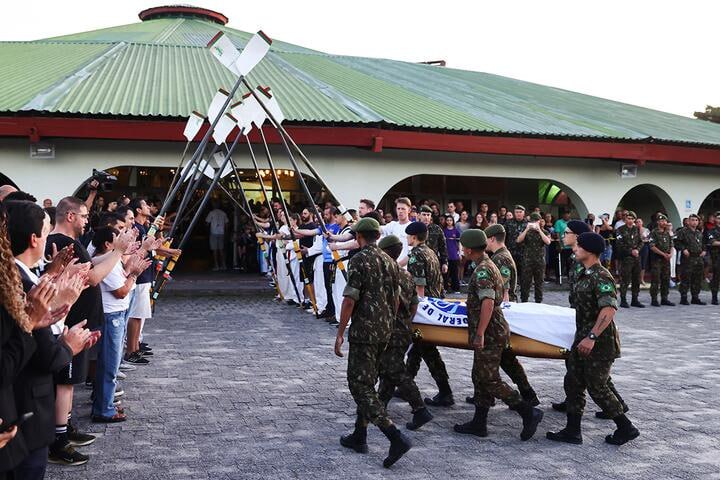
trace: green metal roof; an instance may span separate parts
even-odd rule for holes
[[[252,84],[271,85],[289,121],[357,124],[478,133],[639,140],[652,139],[671,142],[720,145],[720,125],[537,84],[490,74],[390,60],[331,55],[275,40],[268,55],[249,76]],[[240,49],[252,35],[198,17],[172,16],[115,27],[30,42],[0,42],[0,112],[35,112],[142,117],[185,117],[193,110],[204,111],[218,87],[231,88],[234,78],[211,55],[205,45],[219,29],[225,32]]]

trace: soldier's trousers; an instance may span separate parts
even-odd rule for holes
[[[431,375],[439,387],[443,385],[448,385],[449,381],[449,377],[446,367],[436,346],[419,342],[413,344],[407,355],[407,370],[410,378],[413,379],[416,377],[420,367],[421,359],[425,362]]]
[[[567,370],[564,381],[564,385],[567,401],[567,414],[576,414],[582,416],[586,404],[585,395],[586,390],[597,405],[609,416],[613,418],[623,414],[623,407],[621,402],[609,386],[610,371],[614,360],[607,360],[583,357],[579,353],[577,349],[573,349],[566,362]]]
[[[720,253],[716,257],[711,259],[711,265],[712,279],[710,283],[710,288],[713,295],[717,295],[720,285]]]
[[[641,267],[640,258],[630,255],[621,259],[621,277],[620,292],[621,298],[626,298],[628,286],[631,284],[632,298],[634,299],[638,297],[640,288],[640,273]]]
[[[670,263],[664,259],[659,257],[655,257],[652,262],[651,269],[651,278],[650,295],[652,299],[656,299],[659,291],[660,293],[661,299],[665,300],[668,298],[670,277]]]
[[[381,356],[381,363],[379,375],[380,380],[378,390],[378,394],[381,401],[386,405],[392,397],[396,386],[403,397],[406,398],[411,407],[414,412],[424,407],[424,403],[419,390],[412,377],[408,374],[405,363],[405,354],[407,350],[408,344],[396,346],[388,346]]]
[[[392,423],[388,416],[385,405],[380,399],[375,389],[375,385],[379,375],[382,354],[386,348],[386,344],[366,344],[350,342],[348,356],[347,379],[350,392],[357,406],[357,413],[356,426],[367,426],[368,421],[382,428],[389,427]]]
[[[522,265],[523,273],[520,279],[521,281],[521,302],[527,302],[529,298],[531,284],[534,285],[534,299],[536,303],[541,303],[543,298],[543,287],[545,268],[545,260],[543,256],[532,260],[525,259]]]
[[[682,274],[679,290],[682,296],[686,296],[689,289],[693,297],[699,296],[704,270],[704,266],[702,257],[696,256],[686,257],[683,255],[681,260]]]
[[[523,402],[519,393],[502,380],[500,376],[499,369],[503,352],[506,348],[492,345],[494,346],[486,346],[483,350],[475,349],[472,370],[472,380],[474,388],[474,392],[475,406],[483,408],[490,408],[492,403],[492,399],[496,398],[501,400],[510,407],[514,407]]]
[[[518,388],[522,393],[532,389],[524,369],[518,360],[517,357],[510,348],[505,348],[502,353],[500,363],[501,368]]]

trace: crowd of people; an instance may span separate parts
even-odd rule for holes
[[[0,187],[0,314],[0,478],[43,479],[48,462],[64,465],[82,465],[90,459],[76,449],[93,443],[97,437],[78,430],[72,420],[75,387],[83,384],[92,389],[91,421],[97,423],[119,423],[129,419],[120,398],[125,394],[120,381],[141,365],[148,365],[153,354],[151,346],[141,340],[144,322],[152,316],[150,287],[155,277],[154,256],[174,256],[180,252],[169,247],[170,241],[162,237],[164,222],[142,198],[129,199],[111,210],[98,210],[94,203],[98,182],[90,182],[90,198],[64,197],[55,206],[49,198],[40,207],[34,195],[7,185]],[[147,234],[152,221],[156,234]]]

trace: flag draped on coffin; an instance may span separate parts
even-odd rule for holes
[[[508,302],[503,304],[503,314],[509,325],[512,333],[566,349],[571,349],[575,333],[575,309],[545,304],[527,303],[512,303]],[[449,302],[441,299],[425,297],[420,299],[417,312],[413,320],[414,323],[459,328],[467,328],[467,309],[465,303],[455,302]]]

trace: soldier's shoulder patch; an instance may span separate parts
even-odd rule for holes
[[[488,278],[490,277],[489,273],[487,269],[479,269],[476,274],[476,277],[479,279],[483,279]]]
[[[408,260],[408,263],[411,264],[415,263],[417,260],[416,256],[412,255],[411,255]]]
[[[615,287],[611,283],[605,282],[601,282],[603,283],[600,283],[598,288],[601,293],[609,293],[614,291]]]
[[[500,269],[500,273],[504,276],[509,276],[511,273],[511,271],[509,267],[507,266],[502,266]]]

